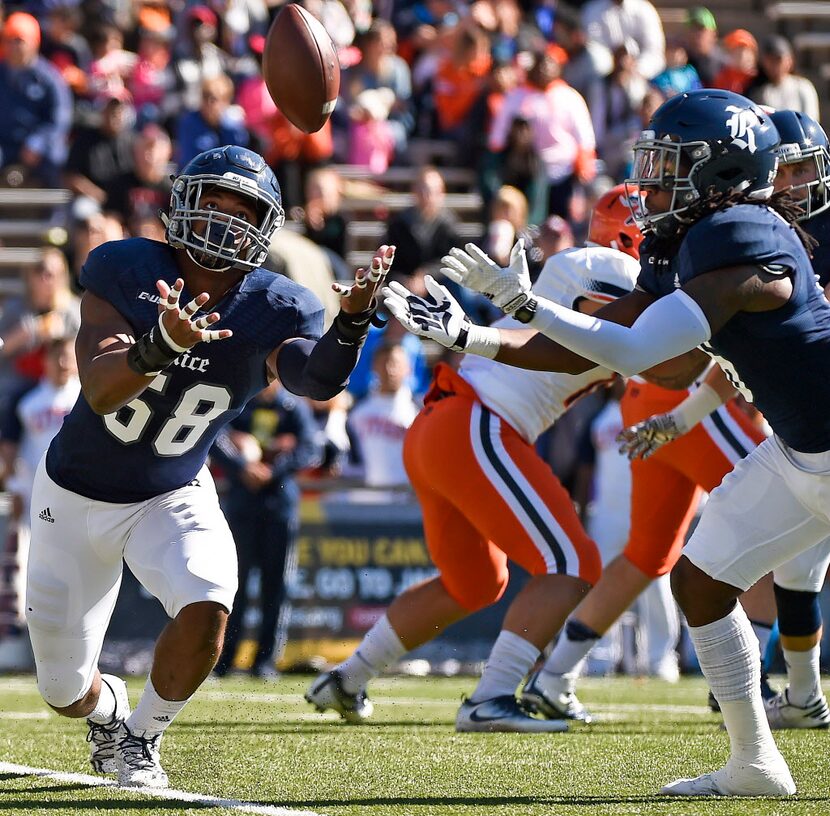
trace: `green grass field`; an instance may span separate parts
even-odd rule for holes
[[[173,789],[333,816],[448,816],[558,816],[562,814],[646,814],[653,816],[830,814],[830,732],[784,732],[778,739],[799,787],[799,796],[789,800],[668,800],[654,795],[664,782],[714,769],[726,760],[728,743],[716,717],[705,706],[705,686],[701,680],[685,680],[675,687],[658,681],[621,679],[584,681],[582,697],[594,710],[598,722],[560,735],[457,735],[453,728],[457,702],[475,684],[469,679],[386,678],[373,684],[376,719],[362,728],[343,725],[331,715],[316,715],[300,697],[311,678],[291,676],[270,684],[238,679],[207,683],[166,735],[162,755]],[[89,774],[84,724],[47,714],[30,677],[0,678],[0,762],[78,774]],[[12,814],[155,816],[175,814],[235,814],[247,812],[227,807],[194,807],[168,798],[154,799],[112,788],[90,787],[75,780],[33,776],[7,770],[0,774],[0,811]],[[134,703],[142,684],[134,680],[130,687]]]

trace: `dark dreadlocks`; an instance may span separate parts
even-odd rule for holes
[[[797,219],[803,217],[804,211],[793,199],[789,191],[784,191],[774,194],[769,200],[761,202],[749,198],[745,193],[733,191],[717,192],[712,188],[682,214],[675,216],[679,226],[676,232],[670,237],[657,239],[652,246],[655,252],[665,257],[670,257],[676,253],[686,233],[692,226],[703,218],[716,212],[741,204],[750,204],[758,206],[768,206],[782,217],[796,232],[808,255],[812,256],[813,251],[818,244],[801,226]]]

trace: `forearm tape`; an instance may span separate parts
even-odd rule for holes
[[[179,357],[183,349],[174,348],[164,337],[159,324],[149,330],[150,331],[143,335],[132,345],[127,354],[127,361],[130,368],[137,373],[147,376],[154,376],[171,364]]]
[[[317,400],[327,400],[340,393],[347,384],[349,377],[357,362],[368,332],[374,309],[352,315],[340,312],[327,332],[317,341],[302,339],[291,342],[281,349],[277,358],[277,369],[280,380],[288,390],[297,395],[310,397]]]
[[[710,386],[704,382],[689,395],[686,399],[670,412],[678,429],[685,433],[690,430],[722,405],[723,401],[720,395]]]
[[[626,376],[631,376],[662,362],[694,349],[711,337],[711,330],[704,314],[695,301],[683,292],[678,291],[661,298],[646,308],[630,328],[572,310],[542,298],[538,298],[537,312],[529,325],[546,336],[585,358]]]

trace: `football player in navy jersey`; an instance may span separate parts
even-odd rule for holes
[[[830,723],[830,710],[820,684],[820,646],[822,618],[818,595],[824,582],[830,557],[830,539],[810,549],[774,569],[773,585],[778,613],[778,624],[787,671],[788,687],[765,700],[768,719],[773,729],[800,728],[827,728]],[[796,220],[819,244],[812,251],[813,268],[823,288],[830,279],[830,249],[826,245],[830,238],[830,159],[827,136],[817,121],[802,113],[789,110],[768,111],[782,141],[777,149],[779,165],[774,184],[774,192],[787,192],[802,209]],[[621,435],[622,449],[634,456],[648,456],[683,433],[676,422],[676,417],[693,410],[691,397],[674,411],[653,416],[625,430]],[[737,392],[733,387],[717,395],[725,401]]]
[[[393,248],[381,247],[367,272],[358,269],[353,286],[338,286],[342,309],[323,335],[323,306],[306,288],[261,268],[272,235],[285,221],[275,174],[258,154],[238,146],[224,146],[196,156],[174,181],[168,213],[164,214],[167,243],[135,238],[105,244],[90,253],[79,279],[85,290],[77,352],[82,394],[40,464],[32,493],[33,520],[26,607],[41,696],[62,716],[88,718],[92,765],[97,772],[116,772],[121,785],[167,786],[168,780],[158,758],[162,733],[213,668],[221,650],[225,625],[236,589],[236,552],[204,460],[217,432],[276,376],[292,393],[328,400],[346,385],[374,314],[376,289],[392,264]],[[115,676],[99,674],[97,663],[120,583],[123,561],[172,618],[157,640],[152,669],[136,709],[131,714],[124,682]]]
[[[772,111],[770,116],[781,138],[779,150],[779,167],[775,182],[775,191],[788,191],[804,212],[799,218],[801,225],[818,242],[812,251],[812,265],[826,294],[830,286],[830,146],[826,132],[816,120],[801,112],[789,110]]]
[[[707,89],[674,96],[659,108],[636,144],[633,187],[647,194],[645,211],[634,215],[648,235],[641,246],[641,273],[636,290],[589,317],[534,296],[522,259],[506,270],[485,259],[473,259],[458,278],[528,325],[528,330],[504,330],[474,326],[450,297],[422,299],[395,283],[384,290],[387,306],[411,330],[460,351],[476,353],[521,367],[579,372],[598,363],[629,376],[702,346],[764,415],[775,433],[744,459],[712,494],[699,524],[671,576],[675,595],[685,614],[702,669],[720,705],[732,747],[729,761],[720,770],[668,784],[662,792],[675,795],[790,795],[796,791],[788,767],[773,740],[760,695],[758,642],[736,597],[772,569],[819,544],[830,535],[830,306],[816,285],[807,249],[813,243],[796,222],[801,212],[788,196],[772,196],[779,136],[767,113],[743,97],[726,91]]]

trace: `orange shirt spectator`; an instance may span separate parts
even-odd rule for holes
[[[450,131],[460,125],[484,89],[491,65],[488,36],[479,28],[460,32],[451,56],[444,59],[438,68],[434,81],[434,100],[440,129],[445,132]]]
[[[713,82],[713,87],[731,91],[743,95],[757,74],[758,46],[756,39],[751,33],[743,29],[736,29],[723,38],[722,43],[728,54],[729,62],[716,76]]]

